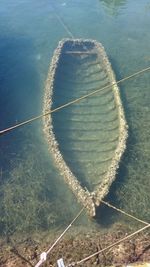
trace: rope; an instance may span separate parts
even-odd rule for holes
[[[118,208],[117,208],[109,203],[102,200],[101,201],[101,202],[109,207],[110,207],[136,220],[145,224],[146,224],[146,226],[142,228],[123,238],[119,240],[105,248],[100,250],[81,260],[76,262],[74,262],[68,265],[67,267],[72,267],[80,264],[84,262],[101,253],[103,253],[107,250],[115,246],[141,232],[150,227],[150,224],[144,221],[139,219],[132,215],[131,215],[124,211]],[[61,239],[70,228],[72,225],[78,218],[81,214],[85,208],[83,207],[80,211],[72,221],[62,233],[56,240],[50,248],[45,252],[43,252],[41,253],[39,262],[35,265],[35,267],[39,267],[47,260],[47,256],[52,250],[55,246]]]
[[[58,242],[64,235],[69,229],[72,225],[79,217],[85,208],[83,207],[77,215],[68,226],[58,238],[51,247],[47,250],[47,254],[50,253],[50,252]]]
[[[70,228],[72,225],[79,217],[85,208],[83,207],[72,221],[67,227],[56,240],[49,249],[45,252],[43,252],[41,253],[39,262],[34,266],[37,267],[38,267],[42,265],[44,261],[45,262],[47,260],[47,256],[52,250],[55,246],[61,239],[66,233]]]
[[[146,68],[141,70],[132,74],[132,75],[126,77],[118,81],[117,82],[107,86],[105,86],[91,93],[85,95],[81,97],[67,103],[54,109],[49,112],[46,113],[32,118],[17,124],[13,126],[0,131],[0,135],[1,135],[10,131],[17,128],[30,123],[34,121],[42,118],[64,108],[69,106],[82,100],[99,92],[116,84],[118,84],[122,82],[132,78],[138,75],[150,70],[150,66]],[[69,264],[68,267],[74,266],[78,265],[107,250],[115,246],[141,232],[149,228],[150,226],[148,223],[135,217],[135,216],[131,215],[124,211],[119,209],[108,203],[102,200],[101,201],[102,203],[134,219],[145,224],[146,224],[146,226],[127,236],[123,238],[103,249],[81,260],[76,262],[76,263]],[[83,211],[85,207],[83,207],[77,215],[62,233],[56,240],[50,248],[45,252],[41,253],[39,262],[35,265],[35,267],[39,267],[47,260],[47,256],[61,239],[71,227],[74,222],[76,221]],[[73,40],[74,36],[62,19],[56,12],[54,7],[52,6],[55,15],[58,20],[68,34]],[[89,52],[84,52],[87,53]]]
[[[83,263],[89,260],[95,256],[96,256],[101,253],[108,250],[109,249],[123,242],[124,241],[125,241],[130,238],[147,229],[150,227],[150,224],[147,225],[134,232],[119,240],[103,249],[97,252],[90,255],[90,256],[83,258],[85,259],[79,260],[81,261],[74,262],[68,265],[67,267],[71,267],[82,264]]]
[[[46,113],[32,118],[17,124],[13,126],[0,131],[0,135],[4,134],[19,127],[23,126],[32,122],[40,119],[53,113],[69,106],[89,97],[99,92],[105,90],[103,89],[109,88],[116,84],[120,84],[120,83],[130,79],[139,75],[140,74],[144,73],[150,70],[150,66],[148,67],[143,69],[128,76],[116,82],[109,85],[103,87],[92,92],[74,100],[69,102],[54,109]]]
[[[56,13],[56,11],[55,7],[51,4],[51,6],[53,10],[56,17],[65,30],[72,39],[75,38],[71,31],[70,31],[68,27],[64,22],[60,16]]]
[[[112,208],[117,211],[118,211],[123,214],[140,222],[146,225],[148,225],[150,224],[146,222],[132,215],[131,215],[128,213],[118,208],[117,208],[111,204],[102,200],[101,199],[101,203],[105,204],[106,205],[111,208]]]

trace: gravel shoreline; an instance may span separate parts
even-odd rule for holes
[[[63,257],[64,261],[66,265],[70,263],[75,262],[84,258],[91,254],[100,250],[122,238],[128,234],[134,231],[136,229],[127,228],[126,226],[115,224],[111,230],[102,229],[101,231],[92,230],[89,232],[84,228],[73,227],[71,232],[66,235],[53,250],[47,260],[42,266],[49,267],[57,266],[56,263],[59,258]],[[23,267],[34,266],[38,262],[40,253],[47,250],[56,239],[60,233],[54,234],[46,232],[43,236],[39,234],[34,235],[27,238],[21,239],[17,237],[12,237],[8,238],[7,243],[3,240],[0,241],[0,266],[3,267],[16,267],[14,266]],[[131,240],[129,240],[111,249],[106,252],[94,257],[80,266],[88,267],[93,266],[126,266],[132,263],[136,264],[145,262],[150,263],[150,232],[147,231],[137,235]]]

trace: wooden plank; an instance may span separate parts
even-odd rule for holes
[[[98,54],[96,52],[86,51],[67,51],[63,53],[68,54],[79,54],[77,55],[84,54]]]

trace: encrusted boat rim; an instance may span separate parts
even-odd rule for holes
[[[115,78],[113,71],[109,62],[107,56],[103,47],[100,43],[95,40],[87,39],[64,39],[59,42],[57,49],[55,49],[49,69],[45,87],[44,101],[43,114],[47,113],[51,110],[52,104],[53,87],[54,83],[56,70],[63,47],[66,42],[75,43],[81,43],[88,42],[94,44],[95,48],[102,54],[102,58],[108,73],[109,77],[112,82],[112,89],[114,92],[114,96],[117,104],[120,124],[119,125],[119,138],[117,147],[115,151],[114,156],[106,174],[104,181],[97,188],[94,192],[90,192],[82,187],[77,179],[71,171],[64,160],[59,150],[58,145],[53,130],[52,119],[51,115],[44,117],[44,130],[48,144],[48,149],[52,154],[56,164],[64,178],[66,183],[67,183],[80,202],[87,208],[88,212],[91,216],[95,216],[96,211],[96,206],[99,206],[101,201],[107,194],[111,185],[115,178],[118,167],[123,153],[126,147],[126,140],[128,135],[127,130],[127,126],[123,109],[122,105],[119,90]]]

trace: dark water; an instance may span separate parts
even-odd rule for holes
[[[69,37],[58,16],[60,16],[75,37],[92,38],[101,42],[104,46],[108,55],[117,78],[122,78],[150,65],[150,2],[146,0],[115,1],[99,0],[75,1],[71,0],[61,1],[46,0],[42,1],[16,0],[1,0],[0,5],[0,123],[1,130],[20,121],[42,113],[44,86],[50,60],[58,41],[64,37]],[[80,208],[72,194],[64,183],[48,152],[42,129],[42,122],[38,122],[23,127],[0,138],[0,225],[1,233],[20,231],[33,231],[50,229],[67,224]],[[124,83],[120,85],[121,95],[129,128],[129,134],[127,150],[121,163],[117,178],[107,199],[124,209],[145,220],[149,220],[150,214],[150,196],[149,192],[150,184],[149,172],[150,148],[149,134],[150,124],[150,72]],[[127,220],[103,207],[100,211],[99,222],[105,226],[117,221],[125,221]],[[84,215],[79,224],[85,223],[86,219]],[[94,228],[95,223],[91,224]]]

